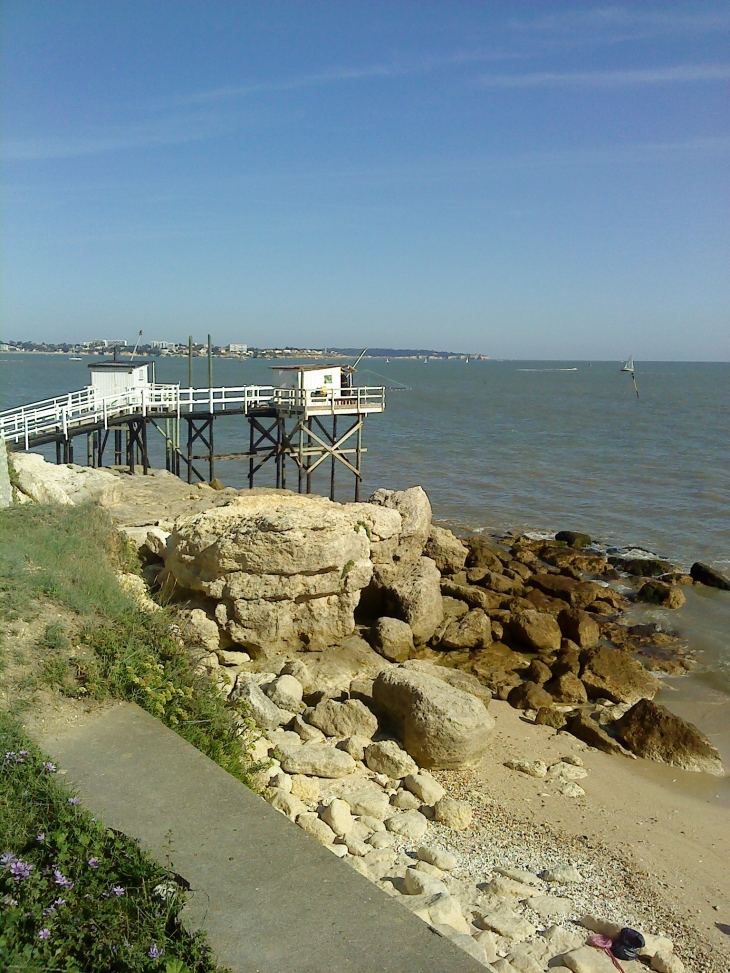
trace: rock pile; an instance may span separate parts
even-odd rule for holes
[[[424,661],[389,666],[374,681],[370,707],[348,692],[307,706],[317,679],[299,659],[282,667],[280,673],[239,674],[235,692],[250,701],[254,717],[264,732],[256,747],[255,757],[269,764],[261,774],[265,799],[285,817],[482,964],[497,973],[537,973],[560,966],[578,973],[602,972],[605,955],[586,945],[591,932],[611,926],[595,917],[581,915],[570,890],[584,881],[581,871],[569,862],[537,873],[509,867],[494,869],[476,883],[457,855],[443,847],[442,835],[472,827],[472,804],[452,798],[413,753],[425,752],[427,760],[445,766],[458,757],[462,766],[470,764],[491,723],[483,701],[436,676],[439,667]],[[513,761],[512,768],[560,787],[573,787],[586,774],[579,757],[567,756],[549,767],[540,761]],[[654,970],[681,973],[683,967],[669,939],[647,935],[642,957]],[[386,734],[394,726],[398,728],[398,740]]]

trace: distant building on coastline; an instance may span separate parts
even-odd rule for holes
[[[150,347],[154,349],[159,349],[163,351],[176,351],[178,347],[178,343],[165,341],[150,341]]]
[[[246,354],[248,350],[247,344],[237,343],[232,343],[227,346],[228,352],[234,354]]]

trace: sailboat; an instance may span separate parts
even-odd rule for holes
[[[634,388],[637,398],[639,398],[639,393],[636,381],[634,361],[631,355],[621,369],[621,372],[625,372],[631,374]]]

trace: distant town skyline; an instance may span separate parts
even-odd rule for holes
[[[0,340],[83,341],[100,334],[123,334],[132,346],[141,327],[147,341],[186,343],[188,336],[253,347],[358,347],[443,348],[502,358],[589,360],[729,360],[728,166],[729,3],[521,4],[335,2],[186,2],[8,0],[2,5],[3,111],[3,200]]]

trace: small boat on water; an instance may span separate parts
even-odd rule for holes
[[[633,356],[630,356],[626,363],[622,367],[620,371],[630,373],[633,375],[635,371]]]
[[[79,356],[69,356],[69,360],[72,361],[82,361],[83,359]]]

